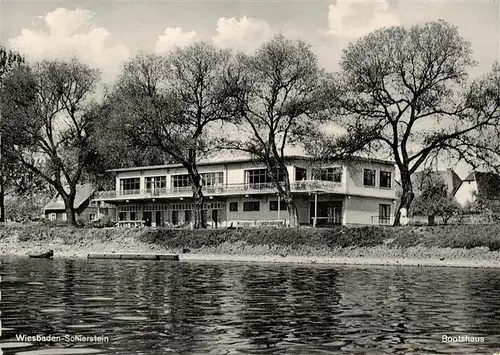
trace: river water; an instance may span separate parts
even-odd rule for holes
[[[500,270],[486,269],[387,267],[372,267],[174,262],[65,259],[52,260],[37,260],[25,258],[3,258],[0,271],[2,335],[0,339],[0,354],[214,354],[460,354],[492,354],[500,350]],[[468,336],[469,342],[443,342],[443,335],[449,337]]]

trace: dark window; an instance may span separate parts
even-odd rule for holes
[[[252,185],[256,184],[269,183],[273,182],[273,181],[268,172],[267,169],[255,169],[251,170],[246,170],[245,173],[246,179],[246,183]],[[278,178],[276,179],[280,182],[284,181],[284,176],[278,171],[274,171],[273,173]]]
[[[180,188],[187,187],[191,186],[189,175],[185,174],[181,174],[183,175],[175,175],[171,176],[171,185],[174,189],[176,188]]]
[[[390,224],[391,206],[390,204],[380,204],[379,207],[379,223],[382,224]]]
[[[277,211],[278,209],[278,201],[276,200],[272,201],[270,201],[269,207],[270,211]],[[287,210],[287,205],[285,201],[280,201],[280,210]]]
[[[258,201],[250,201],[246,202],[243,202],[243,211],[260,211],[260,202]]]
[[[146,177],[145,180],[145,186],[147,191],[149,192],[162,189],[166,189],[166,176],[156,176],[154,177]]]
[[[135,221],[136,219],[136,212],[130,212],[130,219],[131,221]]]
[[[295,181],[299,181],[306,180],[307,178],[307,171],[305,168],[301,168],[297,167],[295,169]]]
[[[119,212],[119,220],[122,221],[126,220],[127,213],[125,212]]]
[[[391,188],[391,184],[392,180],[391,172],[384,171],[380,171],[380,187],[387,188]]]
[[[123,191],[130,191],[139,190],[140,188],[140,178],[129,178],[125,179],[120,179],[120,190]]]
[[[185,210],[184,217],[184,221],[186,222],[190,222],[192,219],[192,211],[190,210]]]
[[[238,210],[238,202],[230,202],[229,207],[230,212],[237,212]]]
[[[369,169],[364,169],[364,177],[363,181],[365,186],[375,186],[375,178],[376,174],[375,170]]]
[[[319,168],[313,169],[312,174],[312,179],[315,180],[330,181],[337,182],[341,182],[342,176],[342,168],[338,167],[333,167],[329,168]]]

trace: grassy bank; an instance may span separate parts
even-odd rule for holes
[[[200,259],[238,259],[245,256],[255,260],[320,262],[334,258],[352,258],[370,260],[385,260],[384,263],[406,263],[410,260],[417,260],[413,264],[429,264],[425,261],[461,261],[477,264],[487,263],[491,266],[500,266],[500,226],[492,225],[466,225],[460,226],[414,227],[379,227],[315,229],[308,228],[290,229],[194,230],[144,229],[104,229],[37,226],[21,227],[8,227],[0,229],[0,249],[3,254],[25,255],[53,249],[56,256],[84,256],[89,253],[104,252],[130,253],[167,252],[182,254],[181,259],[195,259],[201,255]]]

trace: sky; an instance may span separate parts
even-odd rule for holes
[[[140,51],[164,53],[177,46],[181,47],[201,39],[213,44],[218,47],[250,52],[279,31],[292,38],[300,38],[310,43],[322,66],[331,71],[337,70],[342,50],[349,43],[381,27],[400,25],[408,26],[434,20],[443,19],[457,26],[461,35],[472,43],[474,58],[479,64],[470,71],[471,77],[476,77],[487,72],[499,57],[500,31],[500,0],[466,0],[462,1],[432,0],[374,0],[300,1],[278,0],[217,1],[209,0],[185,1],[149,1],[145,0],[125,1],[44,1],[0,0],[0,44],[23,53],[29,60],[54,59],[67,59],[75,56],[85,63],[101,69],[104,82],[112,82],[119,73],[124,62]],[[462,178],[467,174],[466,167],[457,167]]]

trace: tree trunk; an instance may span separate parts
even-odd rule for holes
[[[293,199],[293,195],[292,195],[291,191],[285,191],[285,195],[283,199],[287,205],[287,209],[289,216],[290,221],[289,226],[292,228],[297,228],[299,224],[298,223],[298,210]]]
[[[67,223],[71,225],[76,226],[77,225],[76,214],[74,207],[75,196],[70,194],[69,196],[63,197],[67,219]]]
[[[0,215],[0,221],[1,223],[5,222],[5,185],[4,178],[2,175],[0,178],[0,210],[1,208]]]
[[[192,184],[194,204],[195,208],[194,209],[194,220],[193,227],[196,229],[205,228],[206,222],[203,217],[203,208],[204,198],[201,185],[200,176],[198,175],[192,177]]]
[[[401,172],[401,179],[402,189],[403,189],[399,206],[398,210],[395,216],[394,222],[393,226],[399,226],[401,218],[401,211],[404,207],[407,211],[407,215],[409,215],[410,209],[411,204],[414,198],[414,196],[410,174],[407,172]]]

